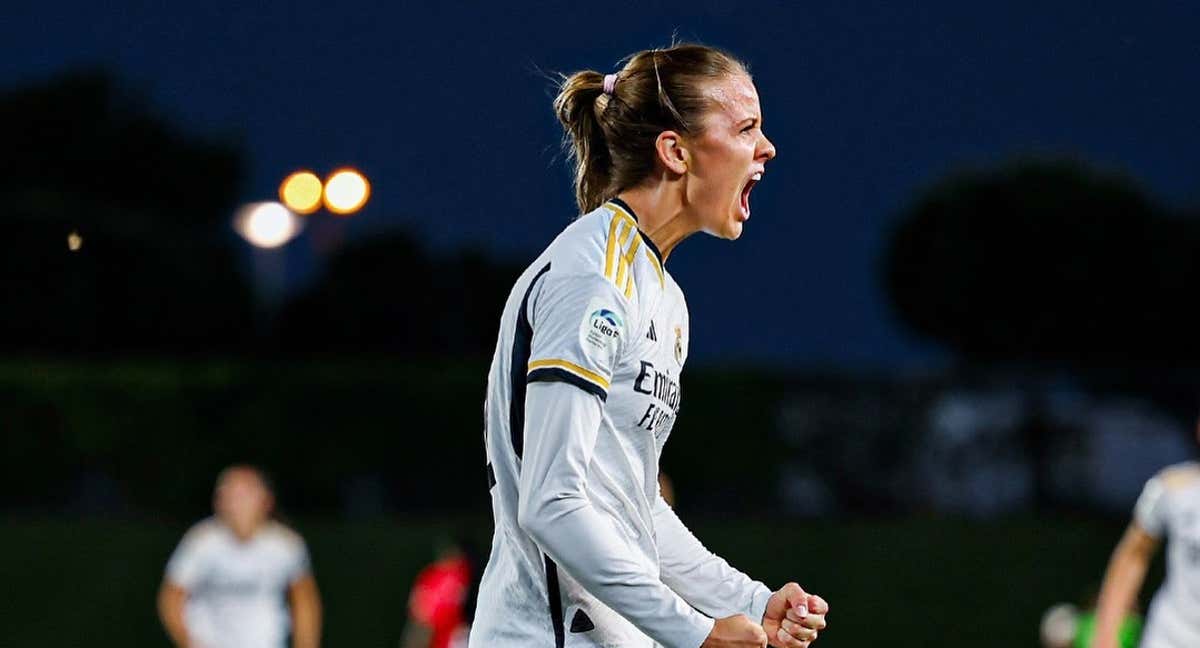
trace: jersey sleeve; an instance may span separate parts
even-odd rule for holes
[[[692,606],[713,617],[725,617],[740,613],[756,622],[761,622],[772,591],[762,583],[753,580],[711,552],[696,538],[659,494],[654,504],[653,517],[659,548],[663,581]]]
[[[1166,490],[1161,474],[1148,480],[1134,508],[1134,521],[1147,533],[1157,538],[1161,538],[1166,530],[1167,522],[1166,501]]]
[[[586,477],[600,426],[603,406],[596,395],[553,382],[529,385],[526,401],[525,450],[519,484],[518,522],[554,563],[547,566],[547,571],[561,567],[591,594],[666,648],[694,648],[701,645],[712,629],[714,621],[694,609],[658,577],[653,567],[638,557],[616,527],[613,519],[595,508],[586,492]]]
[[[528,306],[532,332],[527,382],[566,382],[606,400],[613,374],[636,325],[629,301],[610,280],[599,274],[557,274],[550,271],[543,280],[534,302]]]
[[[172,554],[167,564],[165,577],[169,582],[186,590],[192,590],[198,585],[202,577],[206,533],[200,528],[194,528],[186,534]]]
[[[311,574],[311,559],[305,542],[297,538],[292,548],[287,567],[287,582],[291,584]]]

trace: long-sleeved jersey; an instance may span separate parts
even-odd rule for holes
[[[614,199],[569,225],[519,278],[506,304],[488,382],[485,440],[495,528],[490,557],[482,579],[470,641],[472,647],[585,646],[654,646],[697,648],[712,630],[713,618],[743,613],[758,622],[771,592],[705,549],[662,499],[658,490],[658,459],[680,409],[680,376],[688,352],[688,315],[682,292],[663,266],[660,252],[639,230],[632,209]]]
[[[1142,529],[1154,537],[1167,539],[1166,579],[1152,601],[1141,644],[1142,648],[1189,648],[1200,645],[1200,464],[1184,463],[1166,469],[1147,482],[1135,509],[1134,519]]]

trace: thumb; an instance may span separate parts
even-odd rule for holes
[[[802,614],[806,614],[809,607],[809,597],[799,585],[793,581],[783,586],[780,591],[790,608],[800,610]]]

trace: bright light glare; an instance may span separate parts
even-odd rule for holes
[[[77,231],[73,230],[68,236],[67,239],[68,249],[73,252],[80,250],[83,244],[83,238]]]
[[[303,229],[303,221],[283,205],[277,202],[251,203],[241,208],[235,217],[234,228],[252,245],[262,248],[278,248],[291,240]]]
[[[325,184],[324,195],[324,202],[326,207],[330,212],[341,215],[351,214],[361,209],[368,199],[370,194],[370,185],[366,178],[356,170],[347,168],[336,171],[328,177]]]
[[[311,214],[320,208],[322,196],[322,183],[318,176],[309,171],[297,171],[284,179],[279,188],[279,196],[284,205],[297,214]]]

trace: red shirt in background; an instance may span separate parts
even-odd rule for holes
[[[467,561],[460,556],[438,561],[427,567],[418,575],[410,595],[409,610],[411,618],[433,629],[430,648],[447,648],[452,638],[464,623],[464,604],[470,583],[470,569]]]

